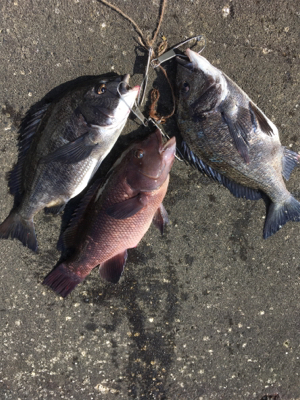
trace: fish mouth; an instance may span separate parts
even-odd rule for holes
[[[193,63],[192,63],[190,58],[188,59],[186,58],[189,55],[185,56],[184,55],[180,56],[176,56],[176,60],[179,65],[191,71],[192,69],[193,71]],[[185,58],[181,58],[184,57],[185,57]]]
[[[211,64],[203,57],[198,53],[193,51],[192,50],[188,48],[185,52],[185,56],[181,56],[186,58],[179,58],[177,55],[176,59],[177,63],[190,71],[199,70],[206,73],[211,69]]]
[[[170,139],[164,144],[162,139],[162,135],[158,129],[153,133],[157,135],[156,136],[158,143],[158,151],[161,157],[161,168],[158,169],[157,174],[154,175],[141,172],[144,176],[153,180],[157,180],[163,173],[166,168],[169,170],[171,167],[174,161],[176,150],[176,139],[177,138],[173,137]]]
[[[119,103],[115,110],[111,113],[106,113],[104,109],[103,114],[107,116],[111,120],[111,124],[117,120],[117,115],[121,115],[118,122],[121,124],[126,120],[129,113],[130,113],[136,99],[140,90],[140,86],[138,84],[132,88],[129,86],[130,75],[126,74],[122,79],[119,84],[117,91],[119,95]]]
[[[129,92],[134,91],[139,91],[141,86],[137,85],[132,88],[130,87],[129,82],[130,78],[130,74],[125,74],[123,77],[122,81],[120,83],[119,87],[119,91],[121,95],[121,96],[125,95]]]
[[[177,59],[177,62],[185,68],[189,70],[189,71],[196,72],[201,71],[206,77],[210,77],[215,80],[220,79],[221,73],[218,69],[211,64],[210,63],[206,58],[202,56],[198,53],[191,50],[192,49],[187,49],[185,52],[186,56],[188,57],[189,61],[181,59]]]
[[[119,89],[121,95],[123,95],[127,93],[130,89],[129,82],[130,78],[130,74],[125,74],[123,77],[122,81],[120,82]]]
[[[169,163],[173,163],[175,157],[176,149],[176,140],[175,136],[171,138],[163,145],[163,146],[160,151],[160,154],[162,154],[164,159],[164,163],[166,167],[167,166],[171,164]]]

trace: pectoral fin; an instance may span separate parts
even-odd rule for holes
[[[233,140],[238,151],[246,163],[250,162],[249,156],[248,141],[249,132],[252,130],[252,123],[250,114],[249,110],[248,110],[243,107],[237,106],[236,114],[232,115],[224,110],[221,113],[224,120],[228,126],[230,134]]]
[[[71,164],[79,162],[89,157],[91,153],[98,145],[97,143],[93,143],[90,139],[90,132],[88,132],[83,135],[75,140],[68,143],[60,147],[53,152],[41,158],[40,163],[60,162],[66,164]]]
[[[159,208],[157,210],[153,218],[153,224],[160,230],[161,234],[163,234],[165,225],[169,223],[169,220],[167,212],[164,207],[162,203]]]
[[[108,260],[101,264],[99,269],[99,273],[102,279],[112,283],[117,283],[122,275],[127,258],[127,250],[123,251],[125,252],[120,253]]]
[[[121,219],[126,219],[134,215],[147,205],[147,198],[145,195],[139,194],[138,195],[122,202],[114,204],[107,209],[106,212],[109,216],[113,218],[123,220]]]

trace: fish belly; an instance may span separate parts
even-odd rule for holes
[[[76,196],[83,191],[86,187],[93,174],[98,161],[97,159],[92,158],[89,164],[84,169],[80,171],[80,175],[77,177],[78,183],[78,184],[74,189],[74,190],[71,194],[70,198],[72,198]]]

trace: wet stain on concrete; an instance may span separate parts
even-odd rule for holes
[[[151,288],[151,294],[150,298],[141,290],[138,298],[135,291],[131,291],[131,297],[130,301],[133,306],[127,316],[132,328],[133,335],[132,338],[133,342],[132,351],[129,358],[127,372],[130,383],[128,393],[131,398],[145,399],[152,398],[162,399],[166,398],[165,381],[168,375],[169,370],[173,360],[174,348],[174,332],[173,325],[178,306],[178,295],[177,280],[174,268],[168,261],[164,273],[167,273],[167,284],[158,279]],[[149,319],[138,302],[142,299],[143,293],[146,298],[145,305],[154,300],[154,306],[156,310],[156,315],[152,318],[159,321],[157,325],[150,329],[146,329],[146,319]],[[165,296],[165,300],[159,304],[155,299]]]
[[[174,356],[174,350],[175,332],[174,327],[175,317],[178,311],[179,302],[187,299],[187,295],[179,291],[175,268],[166,254],[165,269],[151,274],[151,279],[145,279],[144,268],[132,270],[129,265],[124,281],[120,284],[104,286],[101,291],[93,289],[81,300],[85,302],[87,298],[97,306],[107,307],[111,299],[118,297],[123,305],[122,309],[113,308],[111,325],[100,325],[107,332],[115,332],[123,319],[127,318],[130,328],[128,335],[130,339],[129,356],[126,371],[126,382],[128,382],[128,397],[135,399],[165,399],[167,394],[165,384]],[[111,355],[113,363],[117,364],[118,354],[118,343],[111,339],[115,343],[111,343],[113,348]],[[140,264],[143,252],[139,252],[135,249],[135,254],[131,255],[131,260]],[[90,322],[84,328],[93,331],[98,327],[94,322]],[[142,244],[142,247],[149,247]],[[149,252],[151,256],[151,248]]]
[[[97,329],[97,325],[96,324],[91,322],[91,323],[86,324],[85,327],[87,330],[91,331],[95,331]]]
[[[243,217],[238,219],[232,223],[233,228],[231,236],[229,238],[230,245],[229,245],[232,250],[234,260],[238,258],[243,261],[246,262],[248,258],[248,251],[254,249],[250,245],[246,234],[248,230],[251,216],[254,212],[250,211],[246,211]]]
[[[7,102],[5,102],[4,106],[2,109],[2,114],[7,116],[8,117],[12,120],[12,125],[16,128],[18,128],[20,125],[22,120],[22,116],[21,112],[16,110],[12,105]]]
[[[209,194],[208,197],[209,201],[215,203],[217,202],[217,199],[215,195],[211,194]]]
[[[194,259],[195,258],[189,255],[190,254],[185,254],[185,263],[189,265],[190,266],[192,266]]]

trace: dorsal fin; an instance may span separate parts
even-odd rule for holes
[[[22,190],[21,186],[22,172],[24,160],[26,156],[28,150],[37,131],[38,126],[46,111],[50,104],[48,103],[39,108],[37,111],[30,116],[30,113],[27,113],[22,122],[20,128],[19,132],[18,145],[18,160],[16,164],[12,170],[8,174],[8,183],[11,194],[16,195],[20,194]]]
[[[220,183],[222,183],[222,181],[221,174],[213,169],[209,166],[205,164],[202,160],[195,155],[186,143],[184,140],[182,143],[183,151],[185,158],[190,164],[196,168],[201,172],[216,181]]]
[[[247,187],[239,184],[233,181],[222,175],[209,166],[205,163],[193,153],[185,142],[182,142],[185,157],[190,164],[195,167],[201,172],[211,178],[217,181],[227,188],[235,197],[240,198],[244,198],[252,200],[259,200],[262,196],[261,191]]]
[[[104,179],[97,179],[91,186],[80,202],[78,207],[75,210],[65,231],[61,235],[57,245],[58,250],[62,250],[64,251],[68,250],[74,246],[76,246],[76,242],[75,244],[77,234],[81,221],[85,219],[85,215],[88,205],[95,199],[97,195],[99,190],[100,190],[104,183]]]
[[[252,112],[255,116],[259,124],[262,131],[269,136],[273,136],[274,134],[272,127],[270,126],[268,121],[259,108],[251,101],[250,100],[249,105],[250,112]]]

